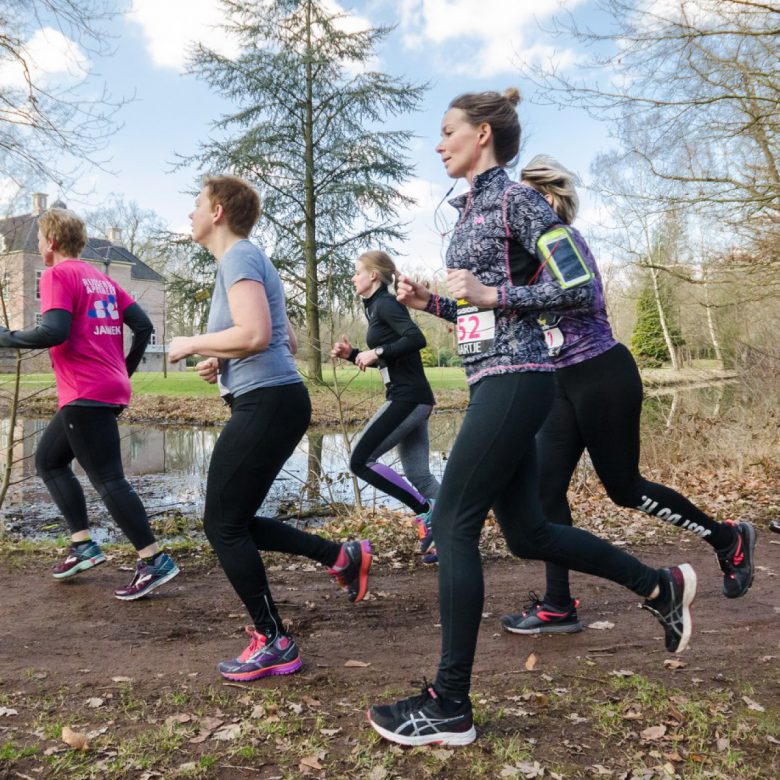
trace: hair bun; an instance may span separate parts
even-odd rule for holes
[[[521,102],[522,98],[521,94],[518,88],[514,87],[510,87],[504,90],[503,97],[514,106],[516,106]]]

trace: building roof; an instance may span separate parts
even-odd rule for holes
[[[106,239],[98,238],[88,238],[87,245],[81,254],[83,259],[99,261],[103,263],[115,261],[131,264],[131,278],[135,279],[161,282],[165,279],[139,258],[124,247],[114,244]],[[4,248],[0,245],[0,253],[8,253],[19,251],[38,255],[37,225],[39,216],[32,213],[0,219],[0,235],[4,240]],[[65,207],[60,200],[52,206]]]

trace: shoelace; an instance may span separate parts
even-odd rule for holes
[[[422,681],[416,680],[411,680],[411,685],[421,689],[421,693],[417,695],[410,697],[402,702],[402,710],[407,713],[420,708],[429,700],[438,698],[432,685],[424,676]]]
[[[529,600],[524,606],[522,610],[521,609],[523,615],[527,614],[537,607],[542,605],[542,601],[537,594],[533,591],[529,591],[527,594]]]
[[[249,646],[244,650],[238,658],[239,661],[245,661],[261,649],[267,644],[267,636],[260,634],[253,628],[248,626],[245,629],[246,633],[250,635],[251,639]]]

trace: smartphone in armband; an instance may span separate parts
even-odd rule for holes
[[[558,281],[563,289],[574,287],[584,284],[593,278],[593,274],[588,268],[576,246],[570,231],[564,227],[558,227],[543,234],[537,241],[537,248],[540,256]]]

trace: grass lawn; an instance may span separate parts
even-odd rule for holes
[[[202,381],[193,370],[169,372],[167,378],[160,372],[138,372],[132,379],[133,395],[166,395],[186,397],[196,397],[213,396],[216,389]],[[372,370],[361,372],[354,368],[343,367],[336,370],[337,382],[342,386],[349,383],[349,389],[357,391],[381,390],[381,380],[378,371]],[[433,390],[462,389],[466,387],[463,369],[455,367],[425,369]],[[23,395],[54,386],[53,374],[29,374],[22,377],[21,386]],[[0,393],[11,390],[11,375],[0,375]],[[325,381],[329,384],[333,384],[333,373],[328,365],[324,370]]]

